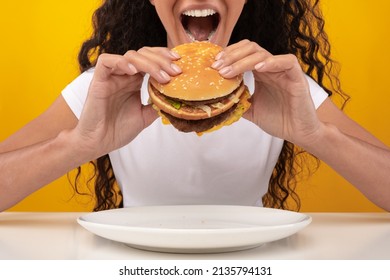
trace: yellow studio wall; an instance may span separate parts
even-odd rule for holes
[[[358,0],[322,0],[322,7],[326,22],[325,26],[327,30],[332,46],[333,58],[341,65],[341,83],[345,92],[351,96],[351,100],[344,111],[355,120],[385,143],[390,146],[390,112],[388,108],[390,104],[390,89],[388,85],[388,68],[390,64],[390,55],[389,51],[390,19],[388,13],[390,6],[390,2],[386,0],[380,0],[373,2]],[[364,197],[352,186],[323,163],[320,169],[308,182],[302,183],[299,188],[299,192],[302,199],[302,211],[382,211]]]
[[[91,15],[101,0],[79,0],[57,1],[44,0],[30,1],[26,0],[14,1],[1,0],[0,17],[1,42],[0,47],[0,141],[4,139],[45,110],[58,96],[64,87],[79,74],[77,59],[77,54],[83,40],[87,38],[91,31]],[[73,190],[69,183],[68,179],[64,176],[26,199],[12,209],[16,211],[84,211],[91,210],[90,199],[85,197],[75,199]]]
[[[4,139],[45,110],[55,99],[66,85],[78,75],[77,54],[81,43],[91,32],[90,20],[93,11],[101,1],[97,0],[85,0],[53,1],[45,0],[31,1],[2,1],[0,12],[1,41],[0,48],[0,141]],[[389,32],[390,20],[388,14],[390,2],[386,0],[379,0],[374,3],[363,1],[343,0],[323,0],[322,6],[326,21],[326,26],[333,48],[333,57],[341,64],[341,80],[343,88],[352,98],[345,112],[387,144],[390,145],[390,114],[388,109],[390,102],[390,90],[388,86],[388,65],[390,65],[389,42]],[[381,211],[368,201],[348,183],[323,163],[320,169],[311,179],[300,184],[298,189],[302,200],[302,211]],[[90,199],[73,197],[73,191],[65,175],[29,197],[10,210],[17,211],[90,211],[92,206]]]

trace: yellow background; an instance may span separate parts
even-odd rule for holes
[[[81,43],[89,34],[91,30],[90,18],[95,7],[99,4],[100,0],[82,0],[54,1],[48,0],[26,1],[9,1],[1,0],[0,19],[1,38],[0,49],[0,140],[4,139],[43,111],[53,102],[65,85],[78,75],[77,54]],[[374,2],[349,0],[323,0],[323,9],[326,20],[326,28],[333,46],[333,56],[341,65],[341,78],[343,89],[353,97],[345,112],[369,130],[385,143],[390,145],[390,115],[389,110],[390,96],[388,68],[390,64],[389,43],[389,33],[390,21],[388,13],[390,9],[390,1],[380,0]],[[303,182],[299,187],[303,205],[301,211],[381,211],[323,163],[320,169],[310,180]],[[72,198],[73,191],[65,176],[27,198],[12,209],[16,211],[88,211],[92,208],[89,200]]]

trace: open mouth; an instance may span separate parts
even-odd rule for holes
[[[183,12],[181,17],[181,21],[184,28],[187,34],[191,41],[210,41],[215,33],[220,21],[220,16],[215,10],[211,9],[203,9],[199,10],[188,10]]]

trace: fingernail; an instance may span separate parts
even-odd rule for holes
[[[133,64],[129,63],[128,62],[128,67],[130,70],[130,74],[134,75],[135,74],[137,73],[137,70]]]
[[[172,57],[177,59],[181,58],[179,54],[174,51],[171,50],[170,53]]]
[[[170,81],[171,78],[170,77],[165,71],[161,70],[160,69],[159,75],[160,73],[160,77],[163,79],[161,80]]]
[[[232,70],[233,70],[231,66],[226,67],[222,68],[219,72],[222,76],[225,76],[232,72]]]
[[[264,67],[265,63],[264,61],[262,62],[261,62],[255,65],[255,70],[259,71],[260,69]]]
[[[215,60],[220,60],[224,53],[223,51],[219,53],[218,53],[216,57],[215,56]]]
[[[171,67],[174,71],[175,73],[180,74],[182,72],[181,68],[177,65],[173,63],[172,62]]]
[[[215,69],[219,69],[223,64],[223,60],[218,60],[214,62],[211,66],[211,67]]]

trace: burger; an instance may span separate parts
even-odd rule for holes
[[[194,132],[200,135],[206,132],[211,132],[238,121],[249,108],[250,104],[249,100],[250,96],[249,92],[243,81],[243,76],[239,75],[230,79],[226,79],[220,75],[218,71],[210,67],[215,61],[215,56],[222,51],[222,47],[205,41],[182,44],[172,49],[179,54],[181,58],[175,62],[182,70],[181,74],[172,78],[170,82],[165,84],[161,84],[151,77],[148,83],[148,89],[151,101],[155,110],[157,110],[164,124],[171,124],[180,131],[185,132]]]

